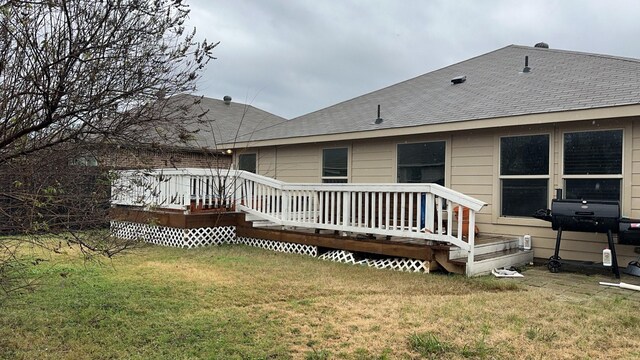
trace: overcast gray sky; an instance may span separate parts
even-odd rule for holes
[[[191,7],[190,26],[196,26],[200,38],[221,42],[214,52],[218,59],[210,62],[200,84],[199,94],[215,98],[231,95],[235,101],[248,103],[286,118],[293,118],[378,89],[511,44],[532,46],[543,40],[552,48],[640,58],[640,0],[532,0],[528,1],[500,0],[283,0],[187,0]]]

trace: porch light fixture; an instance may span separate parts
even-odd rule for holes
[[[232,154],[233,150],[232,152],[232,149],[228,149],[224,152],[229,155]]]

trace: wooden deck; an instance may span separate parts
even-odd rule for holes
[[[270,225],[259,220],[252,221],[247,219],[244,213],[236,212],[204,211],[187,214],[181,211],[151,210],[145,210],[141,208],[117,206],[111,209],[111,218],[115,220],[156,225],[173,228],[190,229],[223,226],[234,226],[236,230],[236,236],[241,237],[276,241],[314,246],[326,250],[342,250],[362,254],[373,254],[380,256],[414,259],[429,262],[430,271],[440,266],[447,271],[465,274],[466,259],[451,259],[450,251],[457,248],[446,243],[422,239],[382,236],[376,238],[372,235],[346,233],[338,231],[322,230],[309,228],[274,225]],[[475,247],[503,243],[514,240],[506,237],[490,235],[478,235],[475,240]],[[477,261],[488,259],[494,256],[513,253],[515,250],[510,249],[500,252],[478,255]]]
[[[245,214],[236,212],[201,212],[193,214],[185,214],[181,212],[143,210],[131,207],[114,207],[109,214],[113,220],[141,223],[150,223],[161,226],[189,229],[201,227],[228,226],[236,226],[236,232],[237,236],[317,246],[321,248],[335,249],[397,257],[404,257],[428,261],[433,261],[433,251],[426,241],[417,242],[406,239],[394,238],[388,239],[374,239],[357,236],[343,236],[332,232],[317,233],[312,229],[301,229],[289,230],[278,228],[266,228],[254,227],[251,222],[245,220]]]

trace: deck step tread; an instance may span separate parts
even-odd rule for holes
[[[509,249],[501,251],[489,253],[484,254],[475,256],[474,261],[476,262],[494,259],[510,255],[515,255],[524,251],[520,249],[516,248],[514,249]],[[467,258],[456,258],[454,259],[450,259],[451,262],[462,264],[467,264]]]

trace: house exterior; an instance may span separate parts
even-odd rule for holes
[[[556,236],[549,223],[532,217],[534,210],[550,207],[556,189],[563,189],[566,198],[610,199],[620,201],[623,216],[640,218],[640,60],[552,49],[541,43],[535,47],[511,45],[376,91],[252,133],[221,146],[243,151],[234,155],[237,168],[284,181],[298,183],[437,183],[488,203],[475,217],[481,235],[531,236],[535,258],[549,258],[553,253]],[[605,234],[565,232],[560,253],[563,259],[600,262],[607,242]],[[618,261],[623,265],[637,257],[632,245],[617,245]]]

